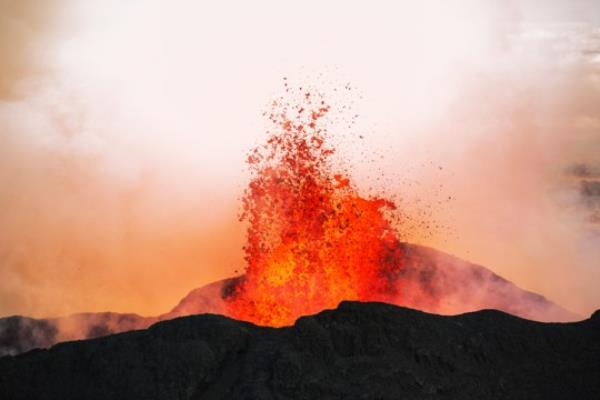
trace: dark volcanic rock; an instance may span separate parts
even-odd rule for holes
[[[7,355],[13,355],[36,348],[45,348],[60,342],[72,340],[93,338],[126,331],[146,328],[159,319],[155,317],[143,317],[136,314],[126,314],[107,312],[81,313],[59,318],[36,319],[19,316],[0,318],[0,356]]]
[[[86,341],[62,343],[48,350],[36,350],[25,354],[0,358],[0,399],[89,399],[461,399],[600,399],[600,324],[596,318],[574,323],[543,323],[520,319],[498,311],[487,310],[451,317],[441,316],[379,303],[359,303],[343,302],[338,309],[299,319],[293,327],[276,329],[260,327],[214,315],[201,315],[160,322],[146,330],[134,331]]]
[[[51,322],[47,320],[38,320],[30,318],[17,316],[13,316],[0,319],[0,356],[8,354],[9,355],[16,354],[39,347],[47,347],[57,343],[57,327]]]

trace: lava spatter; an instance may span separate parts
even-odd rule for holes
[[[266,143],[250,152],[247,162],[253,176],[243,199],[243,219],[248,222],[247,241],[245,248],[246,269],[244,277],[227,299],[227,314],[234,318],[253,322],[261,325],[280,326],[292,324],[300,316],[335,307],[343,300],[376,301],[393,301],[399,298],[401,288],[397,280],[403,264],[398,235],[385,215],[386,210],[394,210],[396,206],[392,201],[377,197],[360,197],[349,176],[333,169],[331,157],[335,150],[328,144],[328,132],[323,121],[332,108],[318,96],[307,91],[302,93],[299,104],[290,105],[283,100],[274,102],[268,116],[274,127]]]

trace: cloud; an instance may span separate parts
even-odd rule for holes
[[[44,47],[53,40],[59,32],[58,25],[60,20],[58,17],[66,4],[66,0],[50,0],[41,2],[33,0],[0,0],[0,99],[13,99],[22,98],[27,93],[25,79],[34,79],[41,76],[48,68],[44,61]]]
[[[392,149],[385,176],[411,175],[403,165],[427,160],[445,167],[430,183],[437,188],[441,182],[454,200],[456,212],[441,209],[462,241],[446,237],[431,244],[490,267],[503,276],[583,314],[598,306],[598,237],[589,231],[590,208],[584,204],[579,177],[567,176],[563,171],[576,163],[589,166],[594,176],[598,160],[600,116],[599,14],[597,1],[456,2],[451,5],[381,2],[375,8],[342,2],[288,9],[279,2],[223,3],[210,7],[191,2],[175,7],[166,2],[0,0],[0,300],[0,314],[16,312],[44,316],[87,310],[161,312],[190,288],[224,276],[239,265],[244,232],[236,222],[236,197],[244,180],[243,157],[262,135],[261,107],[277,93],[282,76],[306,67],[315,71],[335,64],[365,96],[357,108],[360,126],[373,149]],[[425,174],[412,173],[416,192],[427,185]],[[428,197],[423,190],[414,197]]]
[[[600,177],[600,166],[594,166],[584,163],[578,163],[570,165],[565,172],[567,175],[579,178],[593,178]]]

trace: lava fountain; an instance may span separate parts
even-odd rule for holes
[[[227,299],[227,315],[261,325],[278,326],[291,325],[300,316],[335,307],[343,300],[398,302],[400,289],[398,279],[402,266],[402,255],[397,232],[393,229],[388,212],[397,208],[392,201],[377,197],[361,197],[347,174],[335,171],[330,158],[335,151],[328,143],[328,131],[322,120],[330,111],[330,106],[318,96],[304,91],[298,104],[291,105],[282,100],[275,102],[268,116],[274,126],[266,143],[252,150],[247,159],[252,175],[251,181],[244,195],[242,219],[248,221],[247,242],[244,249],[246,264],[245,275]]]

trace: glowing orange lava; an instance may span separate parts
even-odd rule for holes
[[[384,213],[386,209],[395,209],[394,203],[382,198],[362,198],[348,177],[341,173],[333,172],[329,158],[335,151],[326,144],[327,130],[321,123],[330,110],[329,105],[307,92],[303,95],[300,105],[292,106],[276,101],[269,117],[276,127],[265,145],[253,150],[247,160],[253,176],[243,200],[244,213],[242,217],[249,222],[245,252],[247,262],[245,276],[227,302],[229,316],[263,325],[280,326],[292,324],[300,316],[335,307],[343,300],[380,301],[392,301],[398,298],[398,273],[402,267],[399,240]]]

